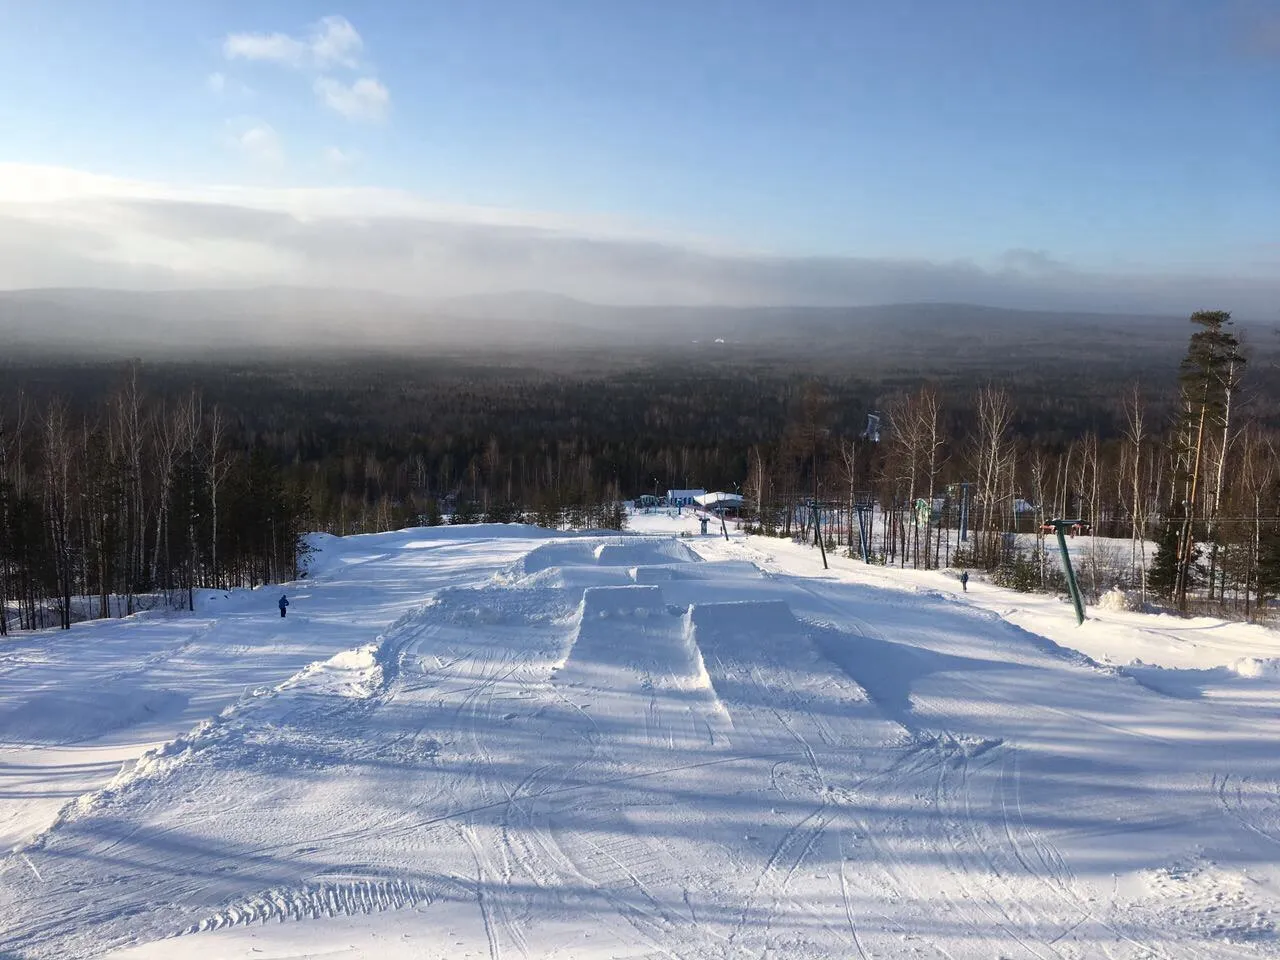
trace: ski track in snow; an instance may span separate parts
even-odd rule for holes
[[[0,958],[301,956],[350,942],[348,956],[772,958],[871,957],[1157,960],[1280,956],[1280,764],[1257,725],[1274,717],[1280,685],[1219,670],[1169,678],[1178,695],[1193,681],[1200,696],[1167,695],[1063,646],[1058,626],[1038,636],[933,587],[912,593],[859,583],[856,567],[824,573],[805,549],[774,541],[656,536],[550,536],[527,527],[421,530],[321,542],[313,577],[285,588],[295,602],[285,623],[274,620],[274,594],[247,591],[204,598],[198,613],[81,625],[70,638],[49,633],[0,648],[0,823],[13,849],[0,863]]]

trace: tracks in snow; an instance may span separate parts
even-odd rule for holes
[[[441,884],[401,878],[335,878],[296,887],[272,889],[234,902],[189,926],[178,935],[183,936],[241,925],[343,916],[356,916],[429,904],[440,897]]]

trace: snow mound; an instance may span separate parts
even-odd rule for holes
[[[1139,609],[1140,604],[1138,600],[1125,591],[1117,587],[1113,587],[1100,597],[1097,606],[1104,611],[1113,612],[1131,612]]]
[[[698,562],[702,559],[686,545],[671,537],[625,537],[585,538],[576,540],[560,541],[539,545],[514,564],[510,574],[516,578],[533,576],[553,567],[627,567]]]
[[[1280,658],[1264,658],[1246,657],[1235,661],[1230,668],[1234,673],[1244,678],[1280,681]]]
[[[280,691],[292,691],[323,696],[334,696],[357,699],[366,699],[374,695],[382,685],[382,666],[379,658],[380,642],[373,642],[360,647],[340,652],[326,660],[311,664],[279,686]]]
[[[737,725],[743,717],[757,716],[760,728],[776,739],[779,710],[791,718],[783,722],[781,731],[787,737],[811,735],[832,742],[860,743],[861,733],[845,723],[876,713],[864,688],[821,653],[809,628],[795,617],[787,601],[773,600],[706,603],[693,603],[686,616],[686,628],[691,643],[699,652],[716,698]],[[876,716],[876,737],[896,737],[899,730]],[[743,721],[748,729],[754,724]]]
[[[763,579],[763,573],[752,563],[740,561],[714,561],[694,564],[672,563],[661,565],[639,565],[628,571],[631,578],[636,584],[661,584],[679,581],[714,581],[721,582],[731,578]]]
[[[787,641],[803,634],[803,629],[794,616],[788,603],[782,600],[693,604],[689,611],[690,628],[697,634],[700,644],[711,642],[719,652],[732,653],[735,657],[768,656],[784,652]]]
[[[616,617],[638,617],[642,618],[664,614],[666,609],[661,590],[654,585],[592,586],[583,591],[580,620],[584,625],[594,620]]]
[[[675,567],[657,566],[639,566],[631,568],[629,572],[631,579],[638,585],[668,583],[683,578],[683,573]]]
[[[579,682],[596,687],[615,687],[636,681],[646,689],[658,688],[683,691],[710,690],[711,684],[695,642],[683,618],[671,615],[659,587],[648,585],[590,588],[583,592],[579,624],[558,680],[567,683]]]
[[[449,587],[442,590],[423,611],[426,621],[478,628],[524,626],[545,623],[568,616],[576,605],[565,602],[559,592],[567,586],[559,568],[551,568],[514,586],[491,584],[478,587]]]
[[[595,562],[602,566],[630,566],[672,563],[698,563],[702,559],[686,545],[673,538],[638,538],[609,541],[599,544],[593,552]]]
[[[512,574],[516,577],[530,577],[552,568],[571,566],[590,565],[594,563],[593,546],[590,542],[583,540],[577,541],[555,541],[537,546],[513,565]]]

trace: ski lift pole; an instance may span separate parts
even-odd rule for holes
[[[817,500],[813,500],[813,518],[816,540],[821,552],[824,569],[829,569],[822,536],[820,512],[820,508]]]
[[[867,518],[873,508],[859,503],[855,507],[858,515],[859,533],[859,546],[862,559],[865,565],[870,563],[870,552],[869,548],[870,532],[870,524]]]
[[[1049,521],[1055,530],[1058,543],[1067,580],[1069,591],[1074,607],[1078,625],[1083,624],[1085,618],[1083,601],[1074,572],[1067,547],[1064,531],[1081,523],[1080,519],[1072,520],[1055,519]]]

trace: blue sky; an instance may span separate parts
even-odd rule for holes
[[[534,212],[585,224],[608,222],[675,242],[781,257],[870,258],[1120,273],[1260,274],[1280,262],[1280,3],[1260,0],[1080,0],[1070,3],[699,0],[470,0],[466,3],[124,2],[0,0],[0,162],[57,167],[169,185],[229,184],[262,189],[364,187],[404,191],[428,203]]]

